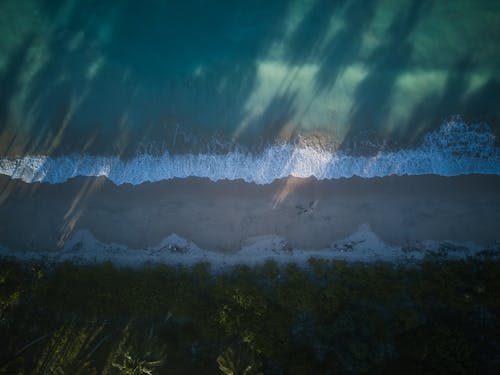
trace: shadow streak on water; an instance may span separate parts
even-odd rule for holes
[[[418,23],[421,15],[433,0],[413,0],[408,8],[403,8],[394,18],[386,33],[384,41],[372,54],[368,60],[369,71],[367,75],[357,87],[354,94],[355,98],[350,120],[351,126],[349,132],[356,134],[367,128],[379,135],[381,130],[385,132],[384,126],[391,106],[390,99],[394,85],[398,77],[409,65],[412,52],[412,45],[407,40]],[[382,137],[390,135],[384,133]],[[351,138],[348,134],[347,139]]]
[[[411,105],[400,124],[389,115],[401,102],[399,86],[402,76],[435,70],[416,60],[414,51],[420,47],[413,37],[422,23],[430,18],[437,3],[433,1],[409,1],[391,6],[376,0],[253,1],[224,1],[213,3],[200,0],[162,2],[152,1],[146,5],[132,1],[86,2],[25,0],[34,9],[35,25],[46,25],[40,30],[31,30],[24,20],[15,21],[26,36],[11,49],[0,50],[8,59],[0,70],[0,156],[17,156],[30,153],[51,155],[73,153],[110,154],[128,157],[142,151],[183,153],[194,150],[213,151],[210,141],[254,147],[271,143],[278,138],[293,139],[302,134],[325,133],[349,148],[352,141],[368,134],[370,138],[395,140],[405,144],[416,142],[450,115],[463,114],[466,121],[487,121],[496,132],[500,111],[494,100],[500,96],[499,72],[472,54],[463,56],[464,47],[442,52],[449,55],[444,88],[440,91],[437,83],[409,100]],[[500,15],[500,7],[484,0],[474,4],[478,19],[484,9]],[[344,90],[346,71],[360,71],[361,77]],[[453,26],[451,19],[440,19],[439,31]],[[462,0],[449,9],[459,9],[470,0]],[[273,70],[263,75],[263,66],[271,66]],[[282,80],[270,81],[274,76],[283,76]],[[486,44],[491,50],[494,57],[494,46]],[[482,81],[473,80],[480,74]]]

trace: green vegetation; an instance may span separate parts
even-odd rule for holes
[[[187,269],[161,265],[140,269],[115,268],[110,264],[88,266],[65,264],[49,267],[21,264],[4,260],[0,264],[0,373],[30,374],[283,374],[377,373],[384,374],[458,373],[494,373],[500,364],[499,320],[500,298],[500,260],[480,257],[463,261],[448,261],[429,259],[417,266],[351,264],[337,261],[311,260],[304,269],[294,265],[279,266],[271,261],[255,268],[243,266],[215,275],[205,263]]]

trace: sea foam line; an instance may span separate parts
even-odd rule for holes
[[[371,156],[356,156],[341,152],[333,152],[303,145],[283,144],[270,146],[258,155],[238,151],[234,151],[223,154],[190,154],[174,155],[167,153],[159,156],[144,154],[129,160],[122,160],[116,156],[69,155],[56,157],[27,155],[16,159],[0,159],[0,173],[29,183],[36,182],[62,183],[76,176],[105,176],[117,184],[137,184],[192,176],[209,178],[214,181],[226,179],[231,180],[241,179],[259,184],[268,184],[277,179],[293,176],[305,178],[313,176],[319,179],[333,179],[357,176],[365,178],[395,175],[411,175],[434,174],[445,176],[453,176],[467,174],[491,174],[500,175],[500,150],[495,144],[495,137],[486,126],[472,126],[457,122],[450,122],[445,124],[437,131],[428,134],[421,145],[415,149],[403,149],[396,151],[381,151]]]

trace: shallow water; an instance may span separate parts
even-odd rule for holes
[[[487,122],[495,134],[500,120],[500,46],[500,2],[461,0],[455,2],[370,0],[238,1],[151,1],[147,5],[134,1],[109,1],[105,2],[5,0],[0,6],[0,156],[12,158],[33,155],[60,155],[79,154],[130,157],[138,154],[225,153],[241,146],[246,150],[262,152],[278,141],[295,143],[299,139],[311,139],[322,148],[348,150],[363,148],[368,139],[378,148],[404,149],[418,147],[429,132],[434,131],[453,116],[460,115],[465,123]]]

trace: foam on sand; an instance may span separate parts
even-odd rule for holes
[[[310,258],[370,263],[375,262],[387,262],[405,264],[417,262],[428,256],[438,256],[444,259],[463,259],[467,257],[480,255],[484,248],[472,242],[462,243],[447,241],[426,241],[417,243],[412,246],[394,246],[385,243],[373,232],[368,224],[363,224],[353,233],[343,240],[332,243],[330,247],[318,250],[291,249],[285,239],[276,235],[260,236],[248,239],[238,251],[226,253],[204,250],[189,240],[172,233],[157,245],[138,249],[129,248],[123,245],[100,242],[87,230],[76,231],[61,251],[12,251],[0,246],[0,257],[14,258],[25,261],[44,261],[50,263],[72,262],[79,264],[95,264],[110,262],[118,266],[137,267],[159,264],[190,266],[202,262],[209,263],[215,271],[236,265],[258,265],[270,260],[282,264],[290,263],[305,264]],[[499,255],[498,248],[494,254]]]

